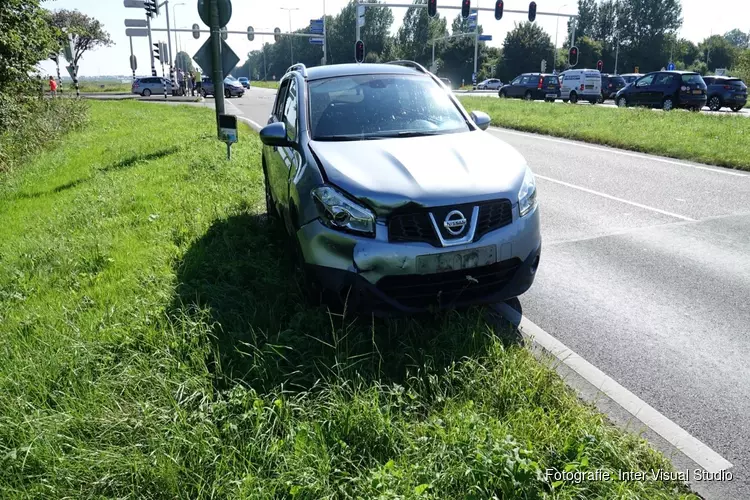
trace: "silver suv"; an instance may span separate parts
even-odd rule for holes
[[[534,177],[522,156],[513,147],[486,132],[491,118],[482,112],[467,113],[455,97],[434,76],[419,65],[405,60],[384,64],[342,64],[307,69],[302,65],[292,66],[283,77],[268,124],[260,131],[268,215],[281,220],[293,243],[307,287],[313,297],[374,313],[419,312],[506,300],[522,294],[532,285],[540,258],[541,246],[540,221]]]

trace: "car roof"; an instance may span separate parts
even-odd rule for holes
[[[667,73],[683,75],[684,74],[700,74],[695,71],[675,70],[665,70],[661,71],[653,71],[648,74],[655,73]]]
[[[307,69],[308,80],[313,80],[345,76],[380,74],[427,75],[417,69],[411,67],[394,64],[369,63],[357,64],[352,63],[350,64],[339,64],[313,67]]]

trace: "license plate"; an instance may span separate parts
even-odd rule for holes
[[[594,85],[585,85],[585,89],[593,89],[594,87]]]
[[[545,98],[556,98],[557,96],[557,94],[546,94]]]
[[[549,86],[546,88],[550,89],[554,89],[556,87],[552,86]]]
[[[497,262],[496,246],[492,245],[473,249],[435,254],[418,256],[416,261],[417,267],[418,274],[429,274],[441,272],[454,271],[474,268],[493,264]]]
[[[693,90],[692,93],[698,95],[702,94],[702,90]]]

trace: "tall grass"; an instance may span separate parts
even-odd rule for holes
[[[600,414],[581,404],[552,371],[537,362],[505,329],[493,326],[482,309],[397,320],[341,317],[306,305],[280,229],[265,219],[258,136],[244,129],[230,163],[215,138],[213,111],[133,102],[91,102],[91,123],[10,176],[0,190],[0,423],[0,492],[9,498],[491,498],[614,498],[688,498],[684,485],[662,482],[553,482],[544,470],[647,470],[671,465],[642,441],[609,426]],[[160,123],[162,134],[143,134],[141,124]]]

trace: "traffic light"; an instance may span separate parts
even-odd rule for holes
[[[603,62],[602,60],[598,60],[597,63],[597,70],[600,72],[604,71],[603,70]]]
[[[572,68],[573,67],[577,65],[579,56],[578,49],[575,45],[569,49],[569,64]]]
[[[153,51],[153,56],[155,60],[161,61],[161,53],[160,55],[161,47],[161,42],[156,42],[158,43],[153,43],[154,48]]]
[[[144,7],[146,11],[147,18],[152,18],[156,15],[158,15],[158,5],[157,0],[144,0]]]
[[[437,14],[437,0],[428,0],[428,14],[429,16],[434,18]]]
[[[278,27],[274,29],[274,40],[275,42],[279,42],[281,39],[281,31]]]
[[[501,20],[502,16],[503,16],[504,4],[503,0],[497,0],[495,6],[495,19],[497,20]]]
[[[537,7],[536,2],[532,1],[529,5],[528,18],[530,22],[536,21],[535,20]]]
[[[358,63],[362,63],[364,60],[364,55],[365,49],[364,44],[362,40],[358,40],[355,44],[355,61]]]
[[[462,0],[462,3],[461,14],[464,19],[468,18],[470,14],[470,4],[471,4],[470,0]]]
[[[247,29],[247,36],[249,41],[254,41],[254,28],[251,26],[250,25]]]

